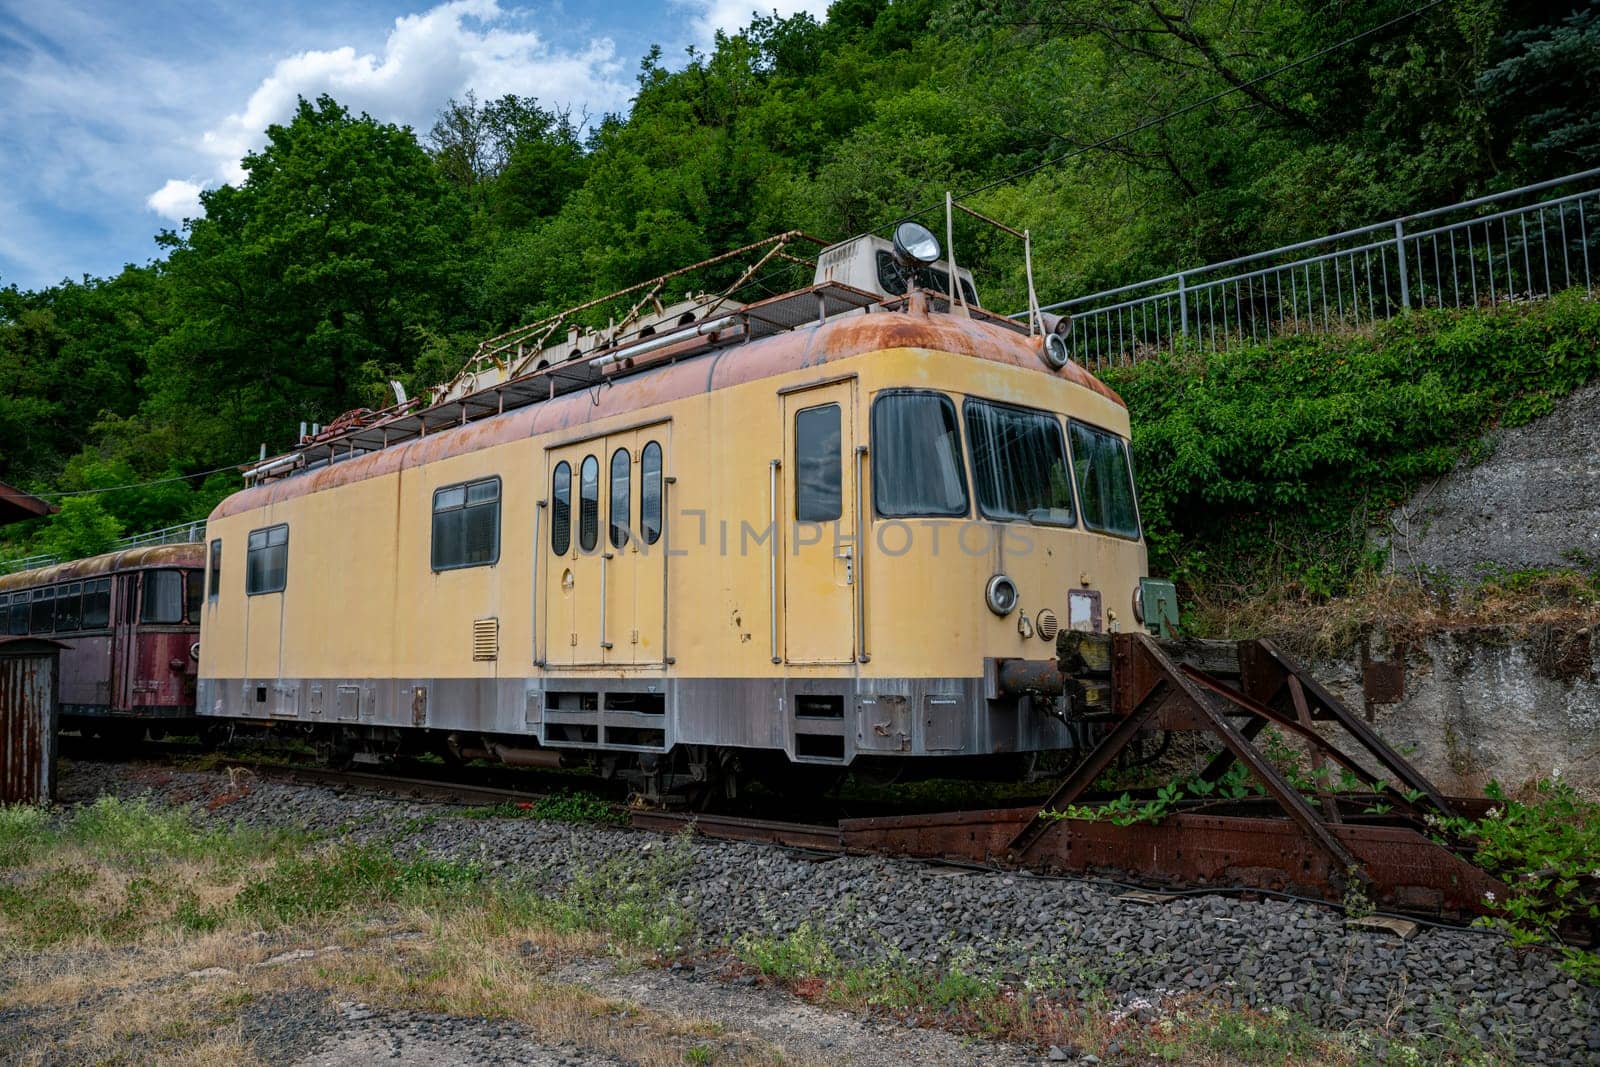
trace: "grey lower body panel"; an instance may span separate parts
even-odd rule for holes
[[[526,738],[546,747],[616,751],[661,752],[683,744],[782,751],[795,761],[842,764],[860,757],[954,757],[1047,751],[1073,747],[1073,737],[1061,722],[1025,699],[988,697],[982,677],[918,678],[794,677],[768,679],[569,675],[528,678],[474,679],[425,678],[381,679],[200,679],[198,713],[206,717],[456,731]]]

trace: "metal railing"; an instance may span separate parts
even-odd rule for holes
[[[113,542],[107,552],[154,545],[192,543],[203,543],[205,539],[206,522],[201,520],[119,538]],[[64,561],[54,554],[39,554],[10,560],[0,560],[0,574],[7,574],[54,565]]]
[[[1049,305],[1045,310],[1069,313],[1072,356],[1092,369],[1133,361],[1186,344],[1210,351],[1240,343],[1270,343],[1276,335],[1361,327],[1413,307],[1493,307],[1505,302],[1532,300],[1578,286],[1593,294],[1600,268],[1600,238],[1594,231],[1600,215],[1600,167],[1559,178],[1210,265],[1202,266]]]
[[[176,525],[140,534],[123,537],[114,542],[111,551],[150,545],[196,543],[204,542],[205,537],[206,521],[198,521]]]

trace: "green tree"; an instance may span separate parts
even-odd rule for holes
[[[358,117],[325,95],[313,103],[302,100],[289,124],[269,127],[266,147],[244,159],[245,181],[201,194],[206,215],[161,238],[170,252],[165,270],[172,283],[174,326],[151,353],[160,388],[149,414],[184,426],[209,459],[244,459],[258,440],[287,445],[299,420],[325,422],[346,409],[382,404],[385,378],[410,368],[422,344],[419,328],[452,328],[472,319],[463,269],[470,235],[466,207],[409,130]]]

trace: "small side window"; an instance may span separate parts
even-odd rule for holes
[[[581,550],[586,552],[594,550],[598,541],[598,461],[594,455],[585,456],[580,468],[579,507],[579,542]]]
[[[213,600],[219,596],[220,588],[220,573],[222,557],[222,540],[214,539],[210,542],[209,551],[207,596]]]
[[[629,525],[631,521],[631,456],[626,448],[618,448],[611,459],[610,478],[609,537],[612,547],[621,548],[627,545],[629,537]]]
[[[11,600],[10,612],[6,632],[13,636],[25,635],[29,633],[30,611],[29,603],[30,597],[28,591],[21,591],[13,594]]]
[[[284,591],[286,584],[288,525],[280,524],[250,532],[247,543],[246,595],[257,595]]]
[[[640,463],[640,516],[641,535],[648,546],[654,544],[660,539],[663,527],[662,466],[662,450],[659,444],[653,441],[646,444],[642,452]]]
[[[109,577],[84,583],[82,618],[82,627],[86,630],[106,628],[110,622],[110,597],[112,581]]]
[[[0,634],[6,633],[9,619],[9,594],[0,594]]]
[[[74,583],[57,587],[57,594],[55,604],[55,623],[54,628],[57,633],[77,632],[81,627],[82,583]]]
[[[434,493],[432,527],[432,566],[435,571],[496,564],[498,560],[500,515],[500,479],[496,477],[442,488]]]
[[[569,464],[564,461],[558,464],[552,473],[552,520],[550,544],[552,555],[565,556],[571,545],[571,472]]]
[[[799,521],[818,522],[838,520],[842,514],[842,448],[840,407],[836,403],[800,411],[795,415],[795,518]]]
[[[193,625],[198,625],[201,620],[201,607],[204,599],[205,587],[205,571],[197,570],[184,571],[186,604],[186,620]]]
[[[33,634],[46,634],[52,631],[54,620],[54,602],[55,590],[51,588],[33,590],[31,605],[31,614],[29,632]]]

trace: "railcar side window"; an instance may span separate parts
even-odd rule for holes
[[[836,521],[842,517],[842,445],[840,408],[837,403],[798,411],[795,417],[795,517],[797,521],[812,522]]]
[[[640,467],[640,483],[641,535],[647,545],[654,544],[661,538],[663,501],[662,494],[662,451],[659,444],[653,441],[646,444],[641,454]]]
[[[0,634],[6,633],[9,619],[9,594],[0,594]]]
[[[176,624],[182,622],[184,606],[182,572],[175,570],[156,570],[145,573],[140,622],[150,624]]]
[[[203,601],[204,587],[204,572],[195,570],[184,571],[186,602],[186,618],[189,623],[197,625],[201,622],[201,606]]]
[[[946,396],[932,393],[905,392],[881,394],[874,403],[872,416],[873,500],[877,515],[887,517],[965,516],[968,508],[964,468],[960,453],[960,434],[954,405]]]
[[[611,460],[610,476],[609,536],[612,547],[625,547],[628,542],[631,513],[630,483],[631,479],[631,458],[627,448],[620,448],[615,451]]]
[[[1025,519],[1037,523],[1066,526],[1075,524],[1071,480],[1060,422],[1052,415],[969,398],[964,404],[975,494],[981,512],[985,517],[1004,520]]]
[[[565,460],[556,466],[552,476],[552,508],[551,551],[554,556],[564,556],[570,548],[571,540],[571,472],[569,464]]]
[[[579,505],[579,540],[581,551],[592,551],[596,546],[598,538],[598,464],[595,455],[585,456],[580,468]]]
[[[29,631],[30,612],[29,603],[29,592],[23,591],[13,594],[7,628],[7,634],[12,635],[26,635]]]
[[[1085,526],[1092,530],[1130,538],[1139,537],[1139,525],[1130,466],[1125,443],[1118,435],[1075,421],[1070,422],[1071,446],[1079,500]]]
[[[246,585],[247,596],[284,591],[286,584],[288,527],[285,523],[253,531],[248,535]]]
[[[82,612],[82,628],[86,630],[105,628],[110,624],[110,602],[111,578],[104,578],[84,583],[84,590]]]
[[[54,592],[53,587],[33,590],[29,632],[33,634],[43,634],[51,632],[53,626]]]
[[[434,492],[432,526],[432,567],[436,571],[494,564],[498,561],[500,517],[500,479],[496,477],[442,488]]]
[[[57,633],[76,632],[81,626],[82,583],[75,583],[57,587],[57,594],[55,604],[55,621],[54,628]]]
[[[210,542],[209,551],[208,582],[207,594],[209,598],[215,599],[219,596],[220,586],[220,571],[222,556],[222,540],[214,539]]]

